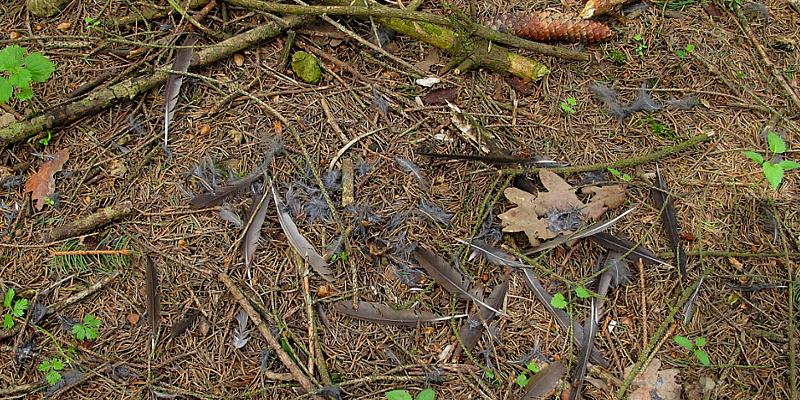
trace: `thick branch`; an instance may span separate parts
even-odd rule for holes
[[[541,54],[570,60],[583,61],[589,61],[590,57],[587,53],[531,41],[512,35],[495,31],[478,23],[466,21],[455,21],[446,17],[430,13],[399,9],[382,6],[369,0],[357,0],[352,2],[345,0],[328,0],[333,5],[321,6],[307,6],[275,3],[258,0],[227,0],[230,4],[246,8],[276,13],[306,15],[340,15],[364,18],[369,17],[381,18],[381,23],[388,26],[386,21],[396,19],[421,22],[452,28],[462,27],[469,30],[474,34],[486,40],[533,51]]]
[[[120,101],[133,98],[142,93],[150,90],[163,84],[167,80],[168,72],[157,71],[147,75],[126,80],[104,90],[96,92],[85,98],[53,109],[42,114],[25,120],[13,123],[4,128],[0,129],[0,145],[20,142],[40,132],[56,127],[62,126],[98,112]],[[204,66],[211,64],[280,34],[283,29],[274,23],[270,22],[195,53],[192,63],[192,67]],[[295,27],[307,22],[309,18],[297,17],[285,18],[290,27]]]

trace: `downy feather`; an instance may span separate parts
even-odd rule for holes
[[[248,343],[251,338],[251,332],[247,328],[249,316],[244,309],[240,309],[236,315],[237,325],[233,330],[232,339],[232,345],[237,349],[241,349]]]
[[[399,157],[395,157],[395,161],[402,169],[411,174],[417,179],[419,183],[423,190],[427,190],[428,185],[429,187],[429,182],[422,171],[419,166],[418,166],[410,160]]]
[[[336,303],[334,309],[340,313],[356,319],[373,322],[394,325],[399,325],[414,326],[423,323],[432,323],[449,321],[450,319],[463,317],[465,315],[452,316],[454,317],[436,315],[432,313],[424,311],[400,310],[396,310],[384,304],[363,301],[359,301],[356,309],[350,300],[344,300]]]

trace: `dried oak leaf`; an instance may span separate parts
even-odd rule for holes
[[[678,369],[671,369],[661,370],[661,361],[655,357],[651,362],[646,369],[639,374],[632,382],[632,387],[636,388],[631,394],[629,400],[651,400],[655,399],[662,400],[679,400],[681,397],[682,386],[677,382]],[[628,366],[625,371],[625,375],[629,375],[632,366]]]
[[[593,220],[599,218],[605,211],[622,206],[626,198],[626,191],[624,185],[601,186],[603,187],[593,186],[586,187],[581,190],[583,194],[592,195],[590,202],[583,211],[584,216]]]
[[[46,203],[46,198],[52,196],[55,190],[55,182],[54,175],[62,169],[69,156],[68,150],[63,149],[54,154],[53,159],[42,164],[38,172],[32,175],[26,183],[24,189],[25,192],[31,192],[33,200],[37,200],[35,208],[40,211]]]
[[[546,190],[535,195],[516,188],[509,188],[504,191],[505,198],[519,206],[497,216],[501,219],[504,232],[525,232],[533,246],[538,246],[541,240],[551,239],[561,234],[568,234],[572,233],[570,220],[577,220],[579,226],[584,222],[598,219],[607,209],[619,207],[625,201],[625,190],[623,186],[588,187],[582,190],[583,194],[592,194],[591,201],[586,205],[576,196],[576,189],[556,174],[543,168],[539,173],[539,178]]]

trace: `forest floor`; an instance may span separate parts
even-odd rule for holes
[[[784,160],[798,159],[800,106],[790,92],[800,93],[800,13],[784,1],[753,2],[660,1],[626,6],[624,15],[598,18],[612,28],[612,38],[600,44],[558,44],[589,55],[592,61],[574,61],[511,49],[543,63],[551,72],[537,82],[523,83],[486,69],[454,72],[446,53],[403,35],[386,38],[381,51],[370,48],[322,19],[299,27],[287,53],[285,33],[204,67],[192,68],[183,81],[169,129],[169,156],[163,148],[165,97],[164,84],[73,122],[1,148],[0,160],[0,285],[6,329],[0,329],[0,398],[309,398],[299,378],[328,398],[410,398],[430,387],[440,399],[532,399],[531,385],[546,387],[543,368],[566,367],[546,392],[568,396],[581,347],[532,292],[521,269],[529,268],[553,297],[549,304],[582,325],[599,298],[606,300],[595,343],[607,365],[591,365],[582,388],[583,398],[796,399],[800,220],[800,177],[787,169],[778,189],[770,187],[762,167],[744,155],[749,149],[774,162],[767,136],[784,138]],[[0,4],[0,47],[18,44],[55,62],[52,79],[33,85],[34,99],[2,104],[3,126],[91,95],[124,81],[170,69],[182,34],[192,24],[177,13],[115,25],[121,17],[138,15],[145,2],[72,1],[56,17],[35,18],[19,0]],[[420,153],[487,156],[487,151],[507,157],[543,157],[572,166],[554,170],[574,188],[614,184],[624,188],[625,202],[594,219],[602,222],[633,208],[606,232],[638,242],[665,262],[652,265],[630,261],[630,281],[601,296],[596,292],[605,249],[589,239],[573,240],[529,257],[519,257],[534,245],[524,232],[502,233],[501,214],[514,208],[511,186],[544,193],[537,166],[518,162],[433,158]],[[423,268],[418,248],[431,250],[463,273],[466,284],[482,298],[505,281],[509,287],[495,314],[472,327],[486,332],[470,350],[457,337],[464,318],[399,326],[354,319],[337,310],[346,302],[361,300],[403,310],[455,317],[476,312],[479,306],[456,295]],[[266,13],[219,2],[199,23],[197,50],[277,19]],[[552,10],[577,15],[583,2],[459,2],[423,4],[419,10],[442,15],[470,9],[480,22],[508,12]],[[281,211],[331,267],[328,280],[294,251],[278,218],[269,183],[259,176],[264,160],[276,195],[289,205]],[[686,275],[682,276],[651,189],[657,167],[675,203],[676,235],[686,253]],[[619,117],[589,89],[598,83],[613,90],[623,105],[632,102],[642,88],[660,108]],[[105,207],[128,208],[119,218],[71,238],[52,240],[53,231]],[[319,84],[304,83],[283,60],[301,49],[316,54],[323,69]],[[254,172],[260,177],[223,203],[192,207],[189,200]],[[50,193],[27,192],[26,183],[42,177],[43,164],[66,154]],[[368,20],[332,15],[345,29],[374,44],[378,26]],[[526,266],[471,256],[474,237],[513,256]],[[423,77],[438,77],[432,88],[417,83]],[[578,191],[581,202],[598,198]],[[635,380],[630,368],[647,370]],[[89,83],[88,95],[73,93]]]

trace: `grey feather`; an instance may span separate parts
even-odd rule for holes
[[[151,326],[151,349],[155,350],[156,339],[157,337],[160,324],[160,311],[161,311],[159,282],[158,273],[152,258],[148,255],[147,257],[146,280],[146,286],[145,284],[147,302],[146,307],[148,316],[148,320]]]
[[[484,307],[498,314],[503,314],[501,311],[486,302],[477,290],[471,289],[465,279],[459,271],[439,256],[434,252],[423,247],[419,246],[413,252],[414,257],[417,261],[430,276],[445,289],[465,300],[472,300],[480,306]]]
[[[410,160],[398,157],[395,157],[395,161],[402,169],[411,174],[417,179],[420,185],[423,190],[428,190],[429,182],[422,171],[419,166],[418,166]]]
[[[692,294],[689,298],[684,306],[683,313],[683,321],[684,325],[688,325],[692,318],[695,312],[696,308],[696,301],[698,297],[700,290],[704,280],[704,276],[701,276],[697,283],[695,288]]]
[[[337,312],[356,319],[393,325],[399,325],[414,326],[423,323],[432,323],[449,321],[454,318],[464,317],[464,315],[450,316],[440,316],[426,311],[396,310],[388,306],[383,304],[363,301],[359,301],[356,308],[354,308],[352,302],[348,300],[344,300],[337,303],[334,308]]]
[[[165,151],[169,152],[168,147],[169,126],[173,118],[177,104],[183,79],[183,76],[178,74],[169,74],[165,89],[165,106],[164,129],[164,142],[163,144]],[[193,50],[191,47],[183,47],[178,49],[173,63],[172,70],[183,73],[187,72],[192,60]],[[198,36],[190,34],[186,36],[181,44],[183,46],[191,46],[195,44],[198,39]]]
[[[222,206],[219,212],[219,216],[224,220],[230,223],[238,228],[242,228],[243,224],[242,220],[236,213],[231,210],[227,204]]]
[[[695,107],[698,103],[697,97],[693,95],[689,95],[681,99],[670,98],[666,103],[671,107],[683,110],[689,110]]]
[[[335,280],[333,272],[320,254],[314,248],[310,243],[299,231],[297,226],[287,211],[285,205],[278,195],[276,189],[271,180],[269,180],[277,212],[278,220],[284,233],[289,241],[290,247],[309,263],[314,271],[327,281],[331,282]]]
[[[560,236],[554,239],[548,241],[536,247],[525,252],[526,255],[528,255],[550,249],[566,242],[592,236],[598,233],[606,230],[618,222],[627,215],[633,212],[636,208],[630,208],[618,216],[606,221],[595,223],[568,236]]]
[[[446,226],[450,225],[452,217],[452,214],[435,205],[428,203],[424,201],[420,201],[419,206],[419,210],[422,214],[430,219],[436,223]]]
[[[265,190],[260,197],[256,195],[253,196],[253,203],[250,208],[249,219],[245,227],[245,231],[242,248],[242,254],[244,259],[247,272],[248,281],[252,280],[252,271],[250,267],[261,237],[261,231],[266,217],[266,213],[269,208],[266,203],[269,192]]]
[[[241,349],[248,343],[251,338],[251,332],[247,328],[249,317],[244,309],[240,309],[236,315],[237,325],[234,329],[232,336],[232,345],[237,349]]]

